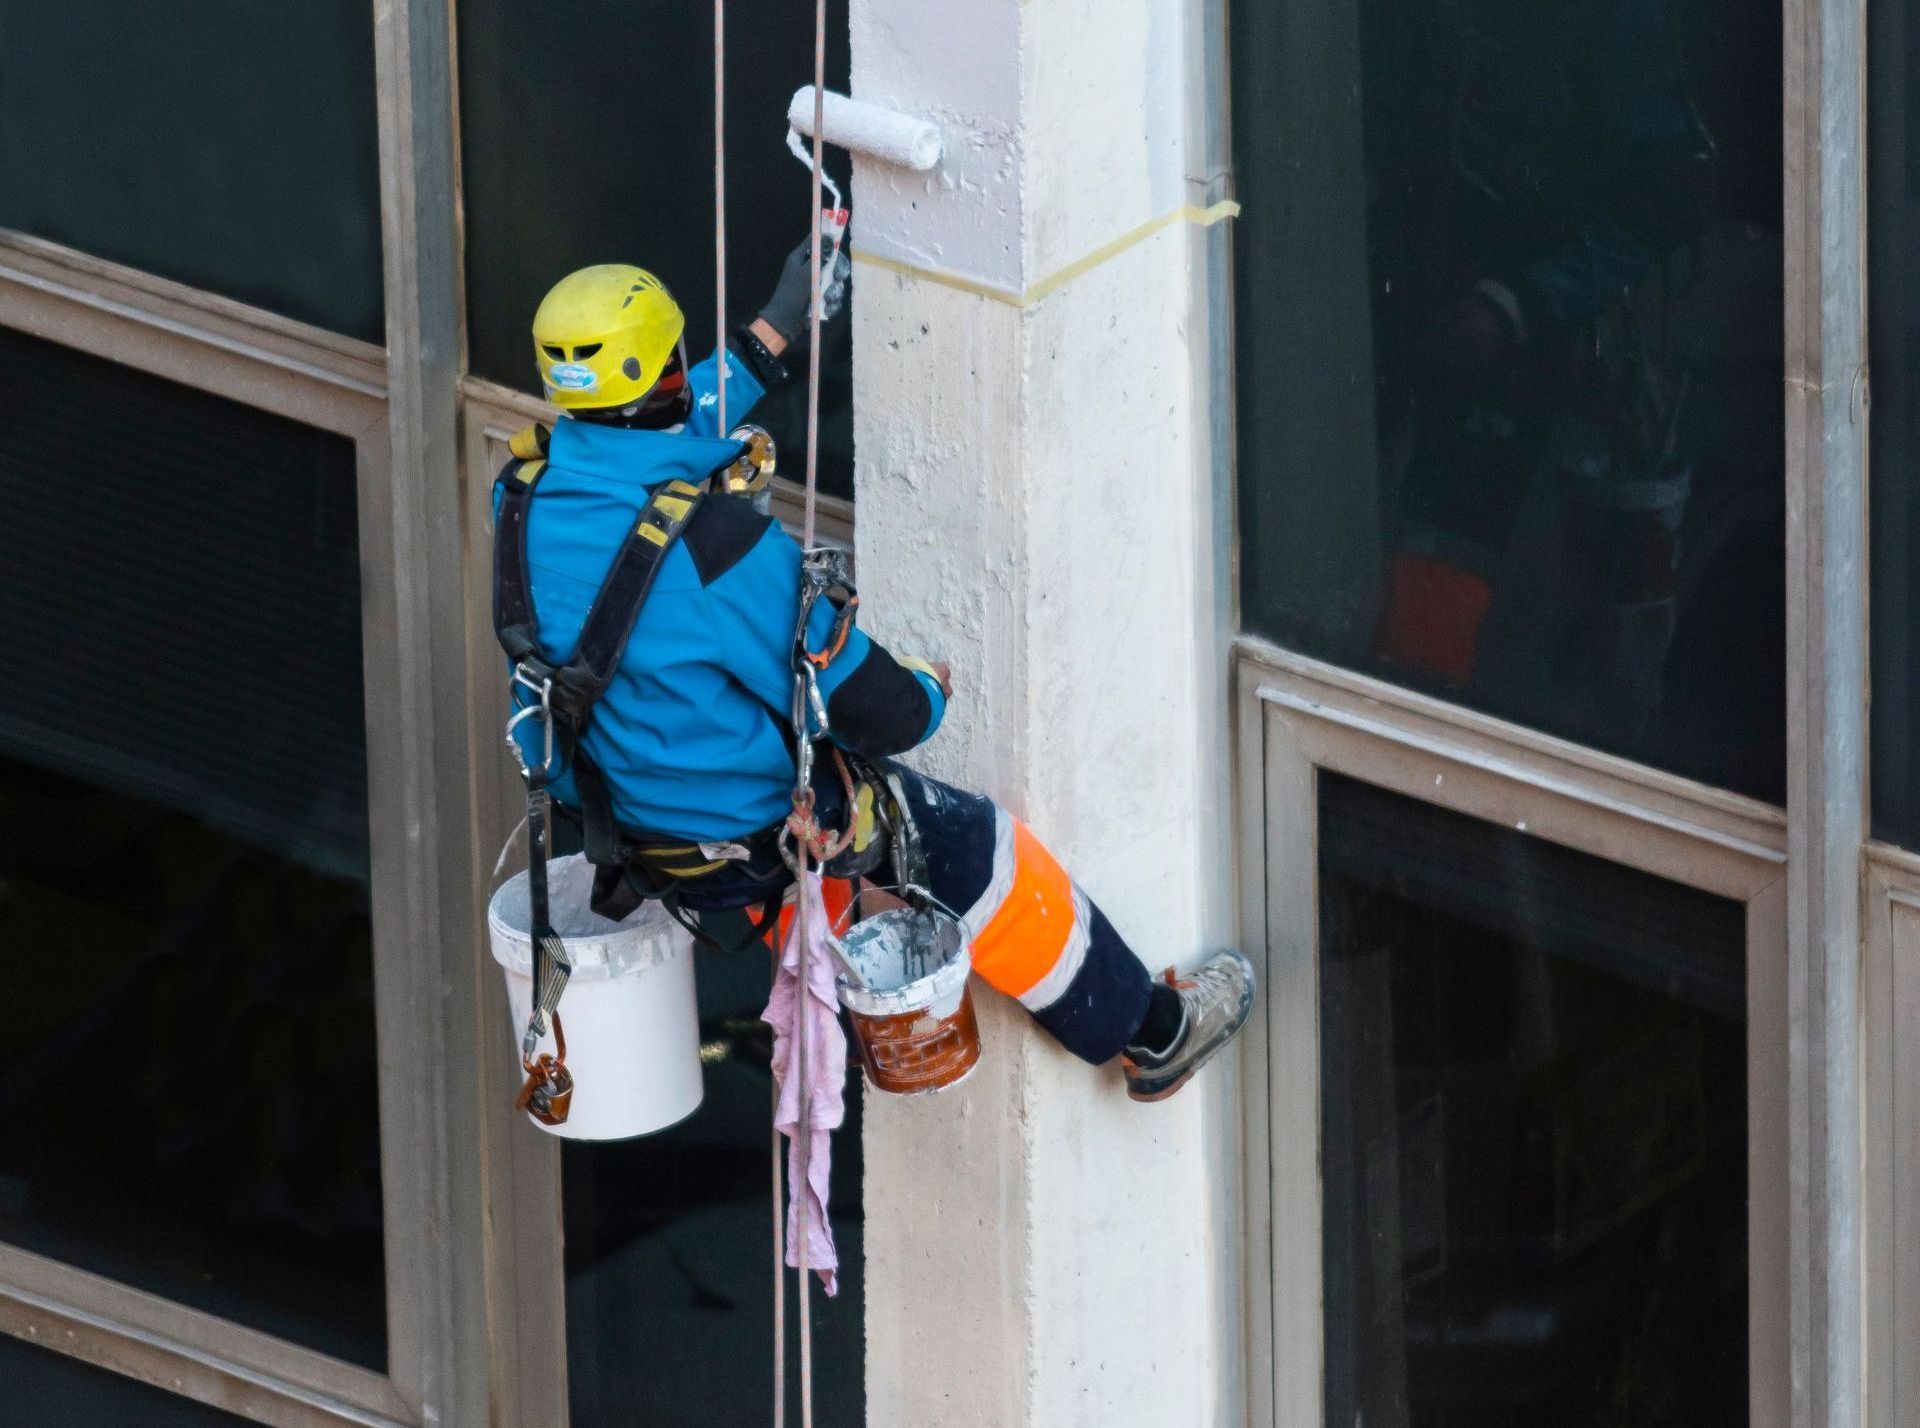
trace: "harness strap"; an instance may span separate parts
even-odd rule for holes
[[[626,538],[586,617],[572,658],[555,675],[555,706],[560,716],[576,723],[575,736],[586,727],[593,705],[611,686],[622,654],[668,551],[690,522],[706,496],[705,487],[673,479],[657,488]]]
[[[572,766],[575,790],[578,797],[582,830],[582,850],[588,862],[598,867],[614,865],[624,861],[622,843],[613,814],[611,798],[604,776],[585,751],[576,747],[573,752]]]
[[[527,457],[519,454],[524,446],[532,447],[532,441],[522,442],[523,433],[509,446],[516,454],[495,483],[500,495],[495,531],[493,616],[496,635],[510,660],[517,663],[540,652],[526,552],[526,528],[532,497],[548,463],[542,456]]]
[[[527,555],[527,532],[533,497],[547,466],[545,457],[522,454],[546,450],[546,429],[532,426],[509,443],[514,456],[495,483],[499,493],[494,550],[494,625],[497,638],[511,661],[552,682],[552,704],[564,752],[569,755],[590,720],[593,706],[612,684],[620,658],[667,553],[697,512],[706,494],[705,487],[676,479],[657,487],[624,541],[587,615],[571,659],[556,668],[542,656]]]
[[[527,533],[533,498],[547,467],[548,430],[536,424],[515,435],[509,445],[514,458],[499,476],[494,558],[494,617],[496,636],[516,669],[518,687],[542,689],[559,764],[572,770],[579,799],[586,857],[597,867],[624,864],[628,851],[614,814],[606,779],[579,744],[596,704],[611,685],[623,653],[668,552],[698,512],[707,490],[679,479],[657,486],[622,544],[585,620],[572,656],[557,668],[542,652],[527,555]],[[536,794],[536,780],[529,778],[530,802]],[[540,785],[555,771],[544,769]]]

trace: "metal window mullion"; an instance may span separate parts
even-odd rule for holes
[[[1787,467],[1788,941],[1791,1420],[1795,1428],[1852,1428],[1863,1420],[1862,1263],[1860,912],[1866,777],[1866,454],[1863,143],[1865,13],[1861,0],[1785,0],[1784,149]]]
[[[1241,1055],[1249,1121],[1268,1125],[1248,1129],[1248,1212],[1268,1222],[1268,1262],[1248,1285],[1250,1387],[1247,1422],[1255,1428],[1322,1422],[1324,1366],[1321,1290],[1318,1065],[1317,774],[1327,768],[1419,799],[1737,900],[1746,906],[1749,1034],[1749,1227],[1752,1286],[1750,1413],[1756,1428],[1786,1428],[1790,1390],[1803,1354],[1787,1334],[1790,1217],[1787,977],[1785,895],[1786,832],[1773,810],[1653,769],[1632,770],[1542,735],[1395,690],[1377,681],[1243,639],[1237,653],[1242,870],[1245,942],[1266,952],[1266,998]]]
[[[379,478],[363,483],[362,530],[369,634],[367,686],[374,878],[373,898],[382,1073],[382,1120],[392,1365],[396,1385],[425,1421],[452,1425],[511,1424],[518,1415],[495,1412],[489,1332],[496,1318],[487,1229],[489,1167],[503,1157],[507,1117],[493,1114],[480,1052],[481,870],[477,867],[463,509],[458,437],[461,329],[451,7],[447,0],[381,0],[374,9],[390,406]]]

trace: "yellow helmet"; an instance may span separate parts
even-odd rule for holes
[[[662,283],[651,274],[630,264],[604,264],[581,269],[562,279],[543,299],[532,322],[536,358],[548,399],[562,409],[620,408],[638,401],[654,387],[677,350],[686,324],[683,314]]]

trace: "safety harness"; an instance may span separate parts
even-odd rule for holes
[[[557,1005],[572,970],[563,944],[552,928],[547,871],[551,846],[551,781],[560,770],[572,770],[579,799],[586,857],[598,868],[625,866],[630,852],[614,819],[606,782],[580,742],[598,701],[612,684],[623,652],[669,550],[695,516],[707,494],[704,487],[675,479],[656,488],[622,545],[587,615],[572,657],[556,665],[542,653],[527,558],[526,535],[533,498],[547,467],[548,430],[535,424],[515,436],[509,446],[513,459],[498,477],[494,575],[494,632],[512,664],[510,694],[513,707],[506,734],[526,781],[529,840],[529,910],[534,953],[532,1010],[521,1044],[526,1078],[520,1104],[538,1119],[557,1123],[566,1117],[565,1096],[572,1090],[563,1057],[534,1056],[551,1019],[558,1035]],[[531,719],[542,726],[538,760],[526,757],[516,737],[520,726]],[[699,861],[686,865],[695,872],[712,867],[696,847],[686,848]]]

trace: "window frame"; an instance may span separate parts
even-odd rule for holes
[[[387,1074],[381,1076],[380,1113],[391,1366],[385,1375],[38,1254],[0,1245],[0,1330],[269,1424],[401,1424],[421,1421],[405,1395],[407,1319],[432,1297],[404,1275],[406,1227],[419,1223],[418,1174],[407,1162],[409,1142],[431,1129],[392,1069],[399,985],[418,973],[382,923],[391,923],[380,875],[393,801],[370,776],[370,831],[374,848],[375,1014]],[[362,549],[363,659],[371,710],[376,682],[389,684],[396,651],[390,622],[380,619],[379,569],[367,556],[389,467],[384,355],[375,347],[25,236],[0,231],[0,324],[291,419],[354,442]],[[378,722],[369,717],[369,760]]]
[[[1734,900],[1745,907],[1748,978],[1749,1318],[1751,1421],[1759,1428],[1786,1428],[1790,1417],[1788,1135],[1787,826],[1780,810],[1492,719],[1244,637],[1236,650],[1241,916],[1248,946],[1266,947],[1264,991],[1241,1056],[1246,1157],[1248,1423],[1319,1426],[1324,1414],[1320,1141],[1318,773],[1331,771]]]
[[[1301,1136],[1318,1141],[1318,1097],[1301,1098],[1299,1077],[1318,1078],[1317,1024],[1313,771],[1325,766],[1463,811],[1522,822],[1538,834],[1635,866],[1662,849],[1658,876],[1744,892],[1749,922],[1750,1028],[1770,1027],[1773,1039],[1750,1041],[1750,1141],[1771,1179],[1752,1179],[1752,1421],[1763,1428],[1815,1428],[1894,1420],[1920,1403],[1920,1346],[1905,1328],[1920,1297],[1920,1251],[1903,1227],[1920,1221],[1920,1178],[1897,1170],[1920,1146],[1920,1098],[1897,1093],[1920,1069],[1912,1051],[1920,1024],[1920,857],[1867,841],[1867,445],[1864,174],[1865,16],[1861,0],[1782,0],[1788,784],[1784,811],[1541,735],[1289,652],[1244,631],[1237,571],[1222,571],[1233,604],[1234,772],[1242,945],[1268,951],[1269,985],[1240,1061],[1245,1257],[1241,1273],[1246,1425],[1319,1424],[1323,1412],[1317,1164],[1282,1147]],[[1229,436],[1215,457],[1237,550],[1237,423],[1231,338],[1209,364]],[[1225,84],[1207,98],[1216,122],[1231,125]],[[1222,27],[1228,0],[1204,0],[1212,33]],[[1232,303],[1215,298],[1209,321],[1233,325]]]

